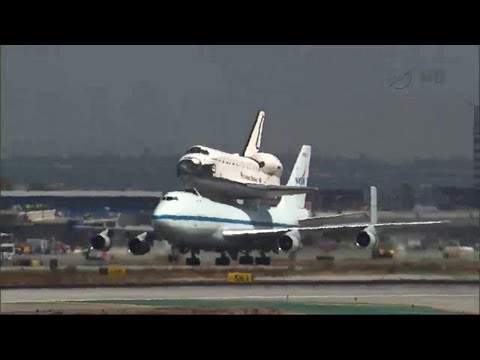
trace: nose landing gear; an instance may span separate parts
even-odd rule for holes
[[[178,253],[178,249],[172,247],[171,251],[168,256],[168,261],[171,263],[176,262],[174,263],[178,262],[178,257],[179,257]]]

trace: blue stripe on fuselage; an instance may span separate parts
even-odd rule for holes
[[[256,226],[275,227],[287,227],[298,226],[296,225],[278,223],[274,223],[266,221],[245,220],[214,217],[199,216],[177,215],[152,215],[152,218],[156,220],[166,219],[175,220],[197,221],[210,222],[227,223],[236,224],[240,224]]]

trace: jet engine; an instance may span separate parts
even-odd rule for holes
[[[107,251],[111,248],[112,244],[112,242],[111,238],[114,234],[114,230],[112,229],[106,229],[90,239],[90,242],[93,249],[100,251]]]
[[[271,154],[265,153],[257,153],[252,155],[252,159],[259,163],[261,171],[269,175],[274,175],[280,177],[283,171],[283,166],[279,159],[275,156]]]
[[[300,234],[298,230],[292,230],[282,236],[278,239],[278,249],[284,252],[295,252],[301,247]]]
[[[358,247],[365,248],[369,248],[376,247],[378,244],[378,236],[376,230],[374,226],[368,226],[357,234],[355,238],[356,244]]]
[[[128,241],[128,249],[131,254],[136,255],[144,255],[150,251],[152,246],[153,246],[153,239],[152,237],[149,233],[145,232],[141,234],[140,234],[133,238]]]

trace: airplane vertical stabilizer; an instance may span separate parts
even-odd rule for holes
[[[306,187],[308,182],[309,169],[311,154],[311,146],[307,145],[303,145],[293,168],[292,172],[288,181],[287,186],[299,186]],[[305,208],[306,193],[301,194],[293,195],[283,195],[277,207],[282,207],[296,209],[301,209]]]

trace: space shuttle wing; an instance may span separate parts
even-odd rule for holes
[[[218,193],[223,193],[226,197],[238,199],[273,199],[278,198],[284,195],[289,195],[304,194],[317,191],[319,189],[312,187],[279,185],[269,185],[253,183],[243,183],[223,178],[211,178],[207,180],[215,185],[215,191],[204,191],[202,192],[214,198],[218,197]]]
[[[318,191],[318,188],[312,187],[298,186],[276,185],[272,185],[256,184],[249,183],[243,185],[253,190],[258,190],[264,192],[271,197],[277,197],[285,195],[292,195],[309,193]]]

